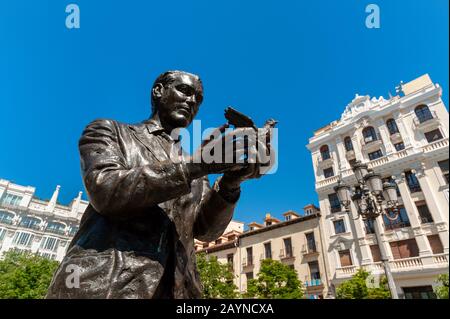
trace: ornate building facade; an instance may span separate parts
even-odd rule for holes
[[[325,260],[326,252],[321,236],[322,232],[320,228],[320,210],[313,205],[307,205],[304,209],[304,214],[300,215],[293,211],[289,211],[283,214],[283,221],[267,214],[263,224],[253,222],[248,224],[248,228],[244,233],[241,229],[227,230],[217,242],[207,243],[197,242],[196,249],[198,253],[203,252],[217,257],[219,262],[228,263],[233,271],[235,276],[234,282],[240,293],[246,292],[248,279],[257,278],[263,259],[270,259],[277,260],[296,270],[298,277],[304,285],[304,290],[306,298],[315,299],[324,298],[328,292],[328,273]]]
[[[34,196],[35,191],[34,187],[18,185],[4,179],[0,179],[0,256],[5,252],[11,249],[22,251],[29,251],[54,260],[61,261],[65,255],[68,245],[78,229],[78,226],[82,215],[88,204],[88,202],[81,199],[81,191],[78,195],[68,206],[61,205],[57,202],[60,186],[57,186],[50,200],[44,201],[39,199]]]
[[[436,278],[440,273],[448,273],[449,233],[449,121],[448,112],[441,98],[442,88],[433,82],[427,74],[398,87],[398,95],[388,99],[357,95],[346,108],[340,119],[316,131],[307,146],[311,153],[315,177],[315,186],[319,199],[325,243],[328,248],[328,258],[332,286],[336,286],[353,275],[361,266],[375,274],[384,274],[383,260],[388,262],[395,282],[395,288],[400,297],[410,298],[431,297]],[[373,222],[357,218],[357,210],[353,202],[350,213],[343,212],[334,188],[340,178],[348,185],[356,185],[356,179],[351,168],[352,161],[361,161],[387,180],[396,181],[401,214],[393,221],[381,216]]]

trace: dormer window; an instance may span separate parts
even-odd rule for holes
[[[286,215],[285,218],[286,222],[287,221],[291,220],[292,216],[290,215]]]

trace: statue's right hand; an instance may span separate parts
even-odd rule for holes
[[[203,141],[202,145],[197,150],[192,156],[188,158],[186,165],[190,179],[195,179],[210,174],[220,174],[229,171],[239,170],[248,165],[242,161],[236,160],[245,157],[249,157],[253,149],[248,145],[254,145],[256,138],[256,131],[252,128],[239,128],[231,131],[224,135],[223,134],[228,126],[226,123],[211,133],[211,139]]]

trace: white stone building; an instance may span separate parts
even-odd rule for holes
[[[18,185],[4,179],[0,179],[0,259],[2,254],[11,249],[33,252],[50,259],[61,261],[65,255],[68,245],[78,229],[78,226],[82,215],[89,202],[81,200],[81,191],[68,207],[57,203],[60,186],[57,186],[50,201],[44,201],[34,197],[35,189],[34,187]]]
[[[442,88],[431,81],[428,75],[424,75],[398,87],[398,95],[388,99],[357,95],[346,108],[340,119],[316,131],[307,146],[311,153],[316,182],[315,186],[319,199],[325,241],[328,248],[329,276],[334,287],[352,276],[361,265],[376,274],[384,274],[383,260],[387,260],[392,272],[399,298],[424,298],[433,297],[432,289],[439,274],[448,273],[449,233],[449,121],[448,112],[441,98]],[[333,188],[340,177],[348,185],[356,185],[356,180],[350,166],[353,160],[359,160],[387,179],[394,179],[398,186],[401,212],[396,221],[390,221],[384,217],[378,217],[374,224],[359,219],[353,220],[357,215],[355,205],[351,204],[351,215],[342,211]]]

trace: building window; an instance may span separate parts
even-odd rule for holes
[[[371,161],[379,158],[383,157],[383,154],[381,150],[379,148],[379,150],[369,153],[368,156]]]
[[[391,249],[394,259],[401,259],[415,257],[419,256],[419,252],[417,244],[415,239],[407,239],[409,240],[404,240],[400,241],[390,242]]]
[[[339,254],[341,267],[352,266],[352,260],[351,255],[349,250],[342,250],[344,251],[339,251]]]
[[[266,243],[264,244],[265,258],[268,259],[272,259],[271,243],[269,242],[270,243]]]
[[[419,201],[415,203],[418,210],[421,222],[422,223],[433,223],[433,219],[426,203],[426,201]]]
[[[254,276],[253,272],[248,272],[247,274],[246,272],[246,277],[247,281],[248,281],[254,278]]]
[[[405,177],[407,182],[408,188],[409,188],[411,193],[420,192],[421,190],[421,188],[418,180],[415,174],[411,171],[407,171],[406,173],[405,171]]]
[[[319,280],[321,279],[320,272],[320,270],[319,265],[317,261],[312,261],[314,262],[309,262],[308,265],[309,267],[311,280],[315,280],[313,281]]]
[[[234,269],[233,265],[235,264],[233,262],[234,256],[231,252],[231,254],[227,254],[227,263],[229,267],[229,268],[232,272]]]
[[[341,207],[341,205],[338,197],[336,193],[331,193],[333,194],[329,194],[328,197],[330,205],[331,211],[332,213],[339,212],[342,210]]]
[[[22,199],[22,196],[15,195],[11,194],[6,194],[3,199],[2,202],[4,204],[10,206],[18,206],[20,203]]]
[[[343,219],[341,219],[333,222],[335,230],[335,234],[345,233],[346,232],[345,228],[345,224]]]
[[[316,246],[315,238],[314,233],[315,232],[313,232],[305,234],[307,243],[308,253],[315,252],[317,251]]]
[[[3,228],[0,228],[0,242],[2,242],[6,234],[6,232],[7,230]]]
[[[396,151],[400,151],[406,148],[405,147],[405,146],[403,142],[399,142],[399,143],[394,144],[394,148],[395,146]]]
[[[434,118],[431,112],[428,107],[429,106],[423,105],[421,105],[415,108],[415,113],[420,123],[426,122],[427,121]]]
[[[442,134],[439,129],[436,129],[425,133],[425,136],[428,142],[429,143],[440,140],[443,138]]]
[[[0,211],[0,223],[11,225],[13,222],[14,214],[4,211]]]
[[[36,218],[28,216],[24,216],[21,220],[19,226],[22,227],[33,229],[39,229],[40,220]]]
[[[31,247],[34,236],[35,235],[25,232],[16,232],[13,239],[13,244],[26,247]]]
[[[65,225],[57,222],[49,222],[47,226],[46,231],[57,234],[63,235],[65,232]]]
[[[405,299],[437,299],[435,292],[433,290],[432,286],[421,286],[417,287],[402,287],[404,293]]]
[[[348,136],[346,137],[345,137],[344,141],[344,145],[347,152],[352,151],[354,150],[351,138]]]
[[[60,242],[57,238],[51,237],[43,237],[42,241],[41,242],[40,249],[47,250],[51,251],[56,252]]]
[[[320,149],[321,159],[322,161],[328,159],[330,159],[331,158],[329,150],[329,147],[327,145],[323,145]]]
[[[253,265],[253,251],[252,247],[248,247],[246,248],[247,258],[247,264],[248,266]]]
[[[375,220],[373,219],[364,219],[364,222],[366,234],[375,234]]]
[[[285,221],[290,221],[292,216],[290,215],[286,215],[285,217]]]
[[[442,243],[439,237],[439,235],[429,235],[428,238],[433,254],[440,254],[444,253],[444,251]]]
[[[398,133],[399,133],[399,131],[396,123],[394,119],[389,119],[386,123],[388,130],[391,136],[392,135]]]
[[[445,180],[448,185],[449,183],[449,161],[448,159],[446,160],[437,162],[440,168]]]
[[[324,177],[327,178],[334,176],[334,172],[332,167],[328,167],[330,168],[327,168],[323,170],[324,172]]]
[[[396,220],[391,220],[386,217],[386,215],[383,215],[383,219],[384,225],[386,230],[391,230],[406,227],[410,227],[410,222],[408,217],[407,212],[404,206],[398,206],[399,212],[398,216]]]
[[[285,253],[285,257],[292,257],[293,255],[293,251],[291,238],[284,238],[283,241],[284,241]]]
[[[79,227],[75,226],[71,226],[69,234],[70,236],[74,236],[78,231]]]
[[[382,261],[380,249],[378,244],[374,244],[376,245],[370,245],[370,248],[372,256],[373,262],[377,262]]]
[[[370,126],[365,128],[364,128],[362,132],[365,144],[367,144],[375,141],[379,139],[375,130],[372,126]]]

